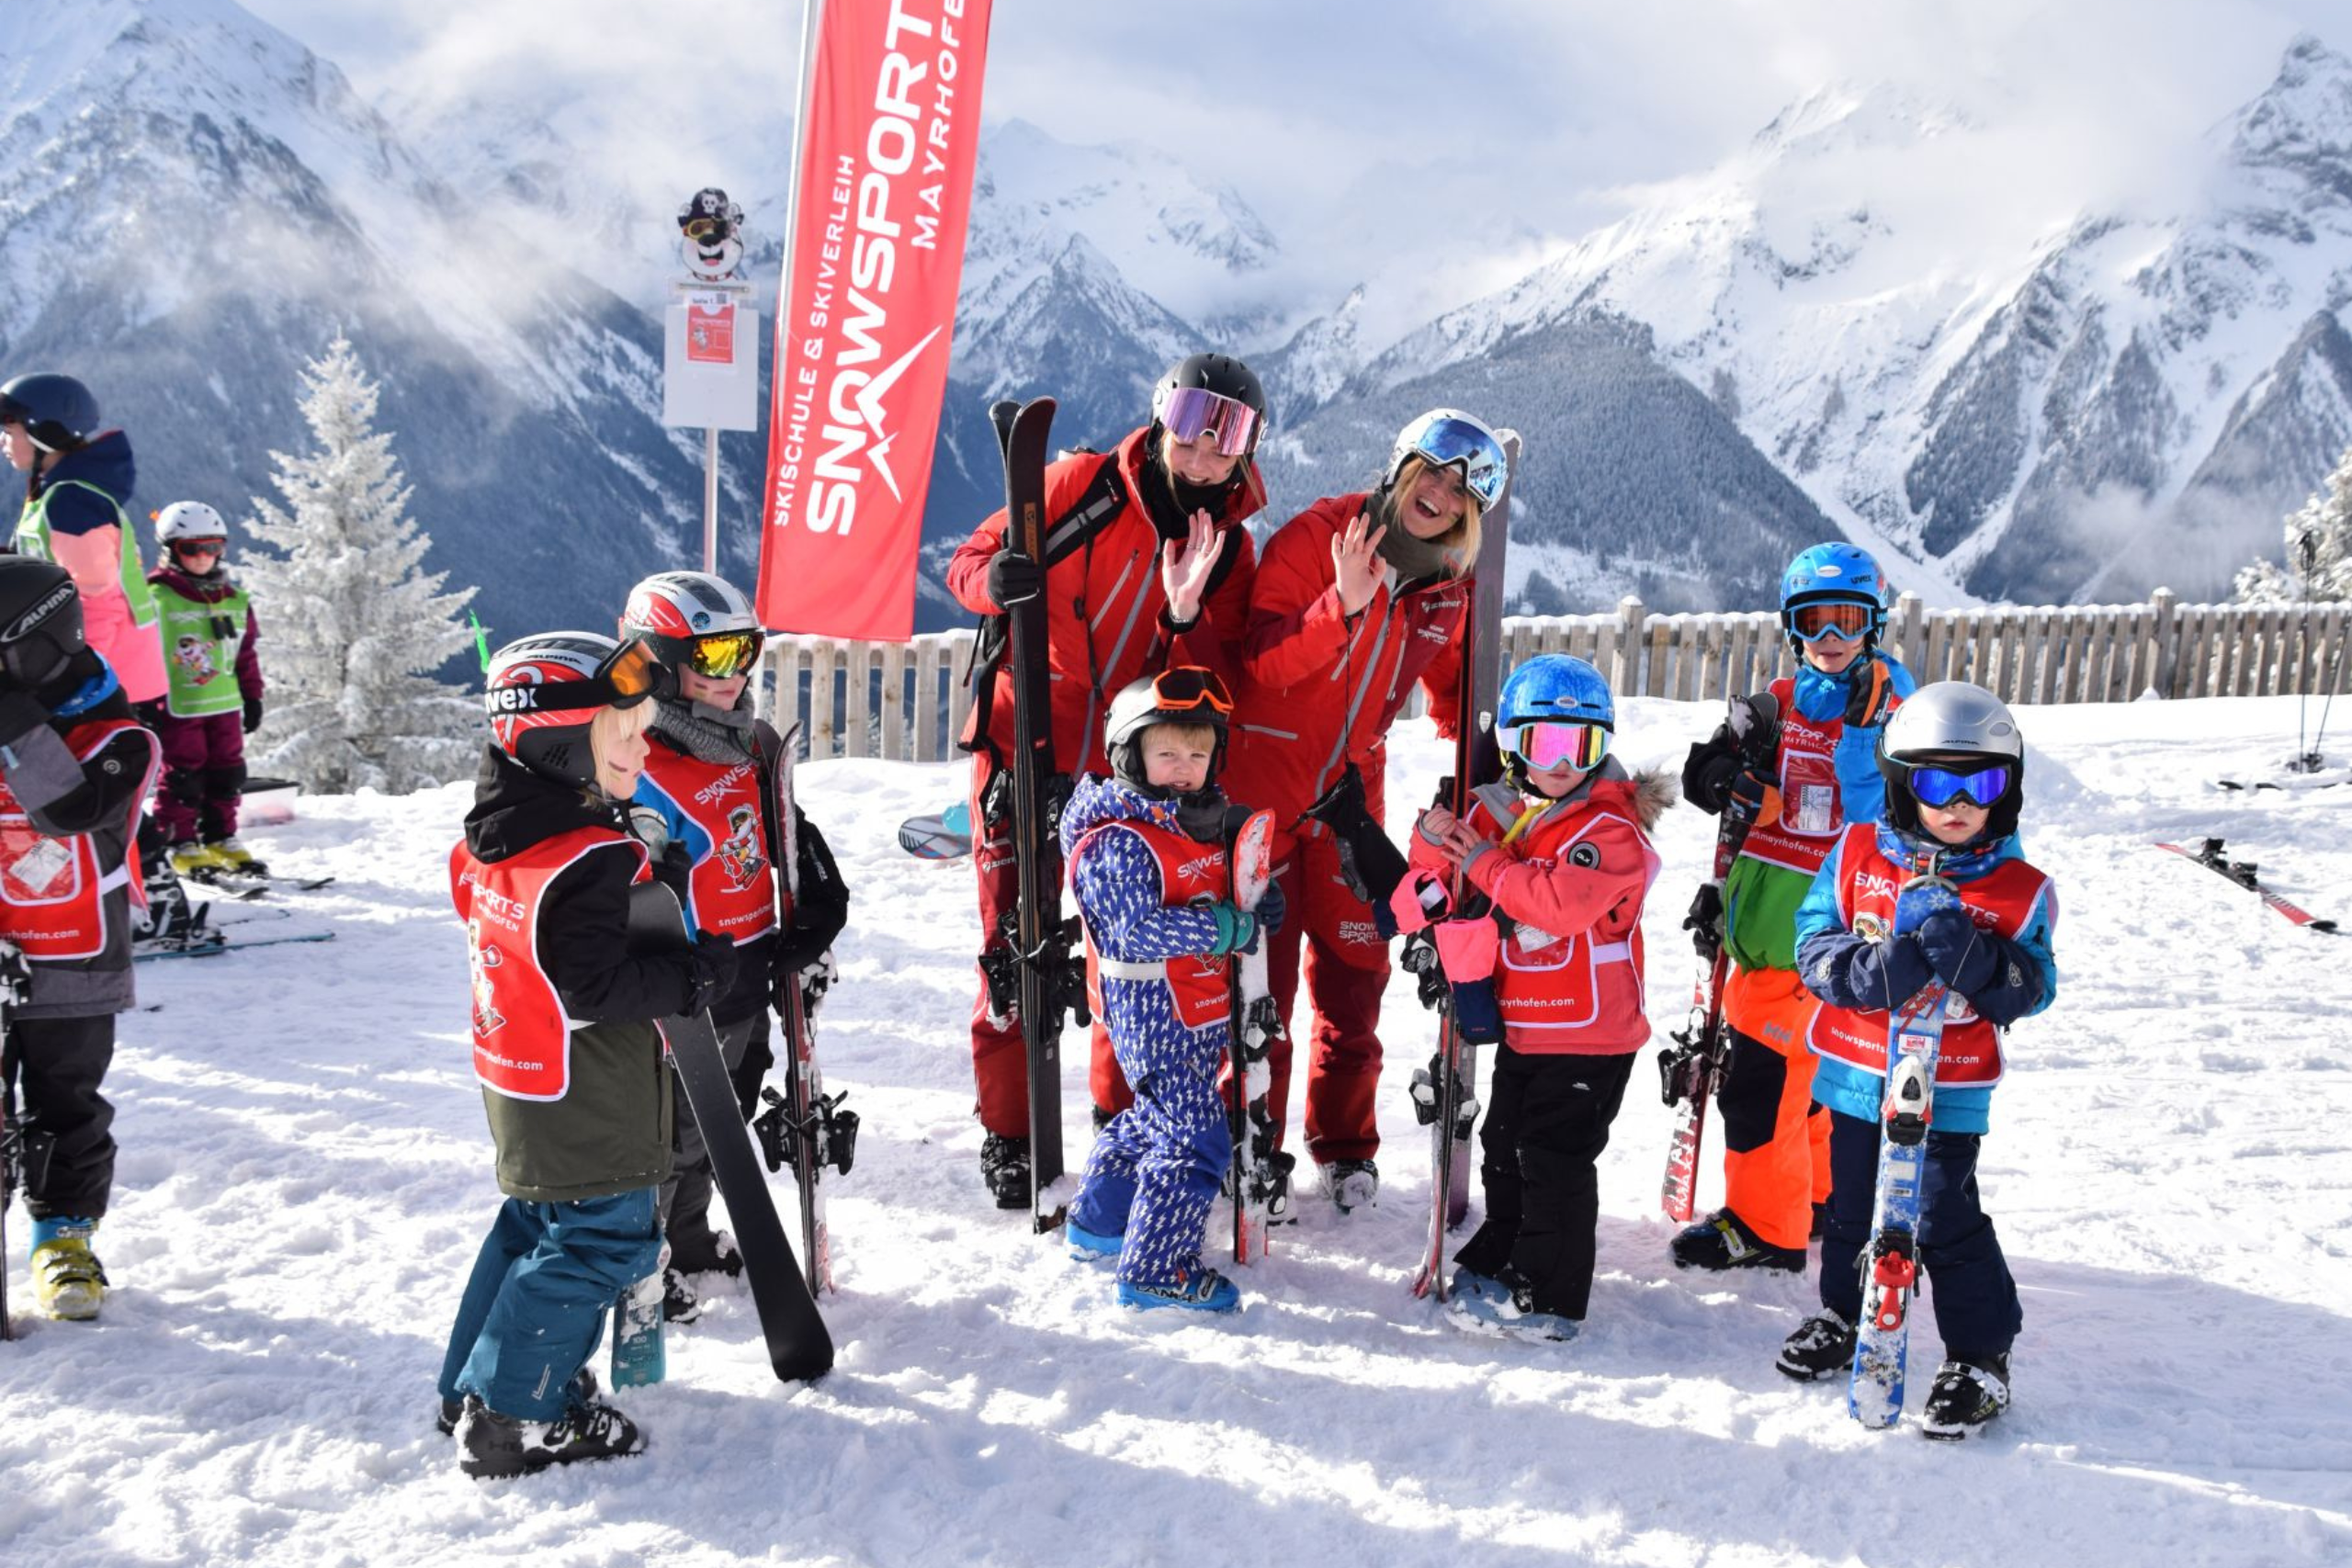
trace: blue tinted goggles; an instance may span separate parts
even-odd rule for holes
[[[1958,773],[1939,766],[1912,766],[1907,774],[1912,793],[1923,807],[1942,807],[1962,795],[1978,806],[1989,807],[2003,796],[2010,782],[2011,769],[2005,765],[1995,765],[1969,773]]]
[[[1500,497],[1509,476],[1507,457],[1496,435],[1482,426],[1462,419],[1445,418],[1432,422],[1413,446],[1413,452],[1436,467],[1456,467],[1462,471],[1466,487],[1476,499],[1482,511],[1492,507]]]

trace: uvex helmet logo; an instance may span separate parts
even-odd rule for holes
[[[74,598],[76,592],[71,581],[60,583],[45,597],[17,618],[0,637],[0,641],[13,642],[37,629],[59,610]]]

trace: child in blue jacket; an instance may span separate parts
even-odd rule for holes
[[[2008,709],[1984,690],[1962,682],[1923,686],[1887,721],[1879,749],[1888,803],[1883,822],[1850,826],[1815,878],[1797,917],[1797,952],[1804,984],[1823,1001],[1808,1040],[1819,1060],[1813,1094],[1829,1112],[1832,1185],[1820,1272],[1821,1310],[1789,1336],[1776,1364],[1786,1375],[1807,1382],[1850,1367],[1863,1297],[1860,1269],[1874,1206],[1890,1013],[1934,979],[1950,987],[1927,1138],[1917,1244],[1946,1359],[1930,1389],[1923,1423],[1929,1437],[1962,1437],[1998,1416],[2009,1403],[2009,1351],[2022,1322],[2018,1295],[1992,1223],[1981,1208],[1974,1169],[1993,1089],[2002,1076],[2001,1034],[2011,1023],[2046,1009],[2056,992],[2051,938],[2057,913],[2051,879],[2023,860],[2017,845],[2023,758],[2022,739]],[[1901,886],[1930,863],[1962,901],[1896,935],[1894,911]]]

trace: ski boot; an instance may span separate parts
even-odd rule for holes
[[[1576,1338],[1583,1325],[1577,1320],[1535,1308],[1532,1283],[1507,1265],[1498,1276],[1487,1277],[1465,1269],[1457,1269],[1444,1311],[1451,1325],[1466,1332],[1532,1342],[1563,1343]]]
[[[1805,1249],[1777,1247],[1765,1242],[1726,1208],[1681,1230],[1671,1241],[1670,1253],[1676,1268],[1719,1271],[1745,1267],[1802,1274],[1807,1264]]]
[[[188,840],[172,845],[167,852],[169,862],[174,872],[182,876],[198,877],[223,868],[213,846]]]
[[[92,1321],[99,1315],[108,1280],[90,1245],[97,1221],[74,1218],[55,1218],[35,1222],[29,1268],[35,1283],[37,1307],[46,1317],[61,1321]]]
[[[569,1403],[575,1406],[587,1404],[594,1401],[600,1390],[595,1373],[584,1364],[572,1380]],[[436,1429],[444,1437],[453,1436],[463,1415],[465,1397],[440,1398],[435,1421]]]
[[[249,852],[234,834],[207,842],[203,849],[211,858],[211,863],[217,873],[235,876],[261,877],[267,875],[267,867]]]
[[[572,1403],[561,1416],[544,1422],[511,1417],[489,1410],[477,1395],[467,1394],[456,1434],[460,1450],[458,1467],[463,1473],[481,1480],[518,1476],[554,1465],[633,1454],[644,1450],[644,1439],[633,1422],[615,1407],[591,1400]]]
[[[1833,1310],[1825,1309],[1805,1319],[1786,1339],[1774,1363],[1781,1373],[1799,1382],[1816,1381],[1852,1368],[1857,1337],[1856,1327]]]
[[[742,1267],[741,1252],[731,1234],[726,1231],[707,1229],[707,1224],[698,1235],[673,1240],[670,1267],[682,1276],[716,1272],[732,1278],[740,1276]]]
[[[664,1322],[682,1325],[694,1323],[702,1314],[702,1306],[696,1292],[678,1269],[664,1269],[662,1275],[663,1286],[662,1314]]]
[[[980,1157],[982,1178],[1001,1210],[1019,1210],[1027,1208],[1031,1201],[1032,1168],[1030,1145],[1027,1136],[1012,1137],[989,1132],[984,1138]]]
[[[1948,1359],[1934,1378],[1923,1413],[1922,1431],[1930,1439],[1951,1440],[1967,1438],[2001,1415],[2009,1404],[2008,1356],[2005,1354]]]
[[[1105,1257],[1116,1258],[1123,1249],[1124,1236],[1100,1234],[1086,1229],[1073,1218],[1065,1218],[1064,1229],[1070,1257],[1076,1260],[1088,1261]]]
[[[1375,1162],[1370,1159],[1340,1159],[1318,1166],[1320,1184],[1342,1214],[1375,1202],[1380,1179]]]
[[[1120,1280],[1115,1295],[1121,1305],[1145,1311],[1169,1307],[1218,1314],[1235,1313],[1240,1306],[1240,1293],[1237,1286],[1216,1270],[1196,1263],[1188,1269],[1180,1269],[1172,1282],[1135,1282]]]

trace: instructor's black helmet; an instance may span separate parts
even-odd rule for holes
[[[78,592],[67,572],[53,563],[24,556],[0,556],[0,672],[13,687],[35,693],[64,672],[74,656],[85,646],[83,610]]]
[[[1154,387],[1153,417],[1155,427],[1163,423],[1171,397],[1181,389],[1199,389],[1242,404],[1254,413],[1254,423],[1244,456],[1253,456],[1270,421],[1266,397],[1259,378],[1241,360],[1215,352],[1192,355],[1170,369]]]
[[[0,385],[0,423],[22,423],[36,446],[50,452],[68,451],[86,442],[99,429],[100,411],[96,398],[78,378],[57,373],[38,372],[17,377]]]

